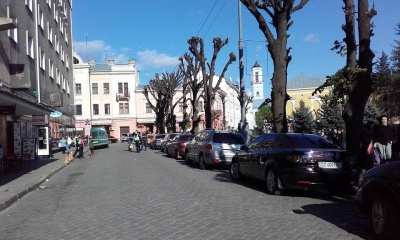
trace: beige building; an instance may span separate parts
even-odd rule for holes
[[[330,88],[325,88],[323,92],[315,94],[314,97],[312,94],[315,90],[317,88],[325,83],[326,79],[325,77],[319,78],[314,78],[308,77],[304,75],[301,75],[287,82],[287,93],[290,97],[290,101],[289,99],[286,106],[286,112],[289,119],[297,107],[298,108],[300,105],[300,101],[304,102],[306,107],[309,107],[315,117],[315,113],[321,108],[322,101],[320,97],[329,94]]]
[[[131,133],[137,129],[136,114],[136,105],[135,90],[139,83],[138,73],[136,69],[136,62],[130,59],[127,64],[115,64],[113,60],[108,60],[107,64],[98,64],[92,60],[85,64],[78,55],[74,53],[74,75],[75,107],[76,128],[77,132],[86,135],[90,135],[90,128],[98,126],[105,127],[110,136],[118,138],[124,133]]]

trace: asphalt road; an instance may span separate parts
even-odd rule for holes
[[[0,213],[0,239],[181,239],[336,239],[370,239],[371,233],[368,226],[368,220],[359,213],[351,196],[333,197],[324,191],[292,191],[284,196],[272,196],[265,193],[262,184],[248,179],[239,183],[232,182],[227,170],[220,169],[203,171],[194,166],[187,166],[184,161],[166,157],[164,153],[149,149],[145,152],[137,153],[127,151],[127,144],[117,142],[106,149],[96,150],[95,156],[77,160],[52,177],[37,190],[30,193],[13,205]]]

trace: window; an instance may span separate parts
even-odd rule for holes
[[[109,83],[103,83],[103,93],[105,94],[109,94],[110,92],[109,87]]]
[[[198,107],[199,111],[203,112],[204,110],[204,108],[203,101],[199,101],[198,103]]]
[[[76,107],[76,115],[82,115],[82,105],[75,105]]]
[[[29,31],[26,31],[27,39],[27,55],[31,57],[33,60],[34,58],[34,43],[33,38],[29,37],[28,32]]]
[[[66,88],[67,94],[70,94],[70,81],[67,81],[66,84],[67,84]]]
[[[149,103],[146,103],[146,113],[152,113],[152,109]]]
[[[25,0],[25,3],[29,10],[32,12],[33,8],[33,0]]]
[[[51,44],[53,41],[53,31],[52,26],[51,28],[49,21],[48,24],[48,39],[50,42]]]
[[[45,70],[46,63],[45,58],[45,52],[41,50],[40,51],[40,60],[39,64],[41,69]]]
[[[179,103],[178,113],[179,112],[183,112],[183,103]]]
[[[43,31],[44,29],[44,15],[42,10],[40,8],[39,10],[38,21],[38,25],[40,26]]]
[[[58,69],[56,69],[56,80],[58,85],[61,85],[61,81],[60,70]]]
[[[93,115],[99,115],[99,104],[93,104]]]
[[[110,104],[108,103],[106,104],[104,104],[105,114],[106,115],[110,115],[111,113],[110,108]]]
[[[92,83],[92,94],[97,95],[98,93],[98,83]]]
[[[8,30],[8,35],[14,42],[18,43],[18,28],[15,28]],[[9,12],[10,10],[8,6],[7,9],[7,17],[12,18],[14,19],[18,27],[18,19],[16,18],[11,17]]]
[[[62,79],[61,85],[64,90],[66,89],[66,80],[63,74],[61,76],[61,81]]]
[[[81,85],[80,83],[76,83],[75,86],[75,95],[81,95],[82,94]]]
[[[118,93],[122,94],[124,93],[128,93],[128,83],[118,83]]]
[[[259,73],[257,72],[255,72],[255,80],[257,84],[259,81]]]
[[[54,65],[50,58],[49,59],[49,77],[54,79]]]
[[[119,114],[129,114],[129,103],[119,103]]]

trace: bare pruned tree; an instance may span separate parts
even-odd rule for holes
[[[197,127],[200,121],[199,111],[198,104],[203,92],[202,90],[203,84],[203,80],[199,79],[199,72],[201,71],[200,66],[200,61],[189,54],[185,52],[184,56],[179,59],[180,63],[179,68],[183,73],[185,77],[182,85],[183,89],[183,120],[188,119],[188,115],[187,111],[188,103],[190,103],[192,107],[192,114],[191,112],[192,120],[192,125],[191,132],[195,133]]]
[[[162,74],[162,77],[166,83],[166,87],[165,92],[166,92],[166,96],[165,96],[168,102],[167,116],[166,119],[167,131],[170,132],[176,132],[176,115],[174,114],[174,110],[176,106],[180,103],[181,103],[183,96],[174,102],[174,97],[177,92],[178,87],[181,86],[182,82],[183,82],[184,76],[183,72],[179,69],[171,73],[166,72]]]
[[[287,41],[290,35],[287,32],[292,25],[291,15],[295,12],[303,8],[310,0],[301,0],[298,5],[294,5],[297,0],[240,0],[249,11],[255,18],[258,23],[258,27],[262,31],[268,42],[267,47],[273,61],[274,66],[274,70],[272,78],[272,90],[271,94],[273,118],[274,125],[277,132],[287,132],[286,109],[286,103],[288,99],[287,90],[287,70],[290,60],[291,62],[290,49],[292,48],[287,48]],[[272,24],[275,30],[275,35],[270,29],[269,24]],[[269,23],[261,12],[264,12],[265,16],[271,19]]]
[[[222,48],[228,43],[228,39],[222,40],[221,38],[217,37],[213,39],[213,55],[210,63],[208,63],[205,56],[203,39],[198,37],[193,37],[188,40],[189,46],[189,50],[193,55],[199,63],[199,68],[200,68],[204,84],[204,96],[205,112],[206,128],[212,128],[212,115],[211,110],[212,103],[215,99],[215,95],[224,76],[229,66],[232,62],[236,61],[236,57],[233,52],[229,54],[229,58],[224,67],[214,87],[215,66],[218,54]]]

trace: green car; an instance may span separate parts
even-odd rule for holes
[[[90,129],[90,134],[92,138],[94,145],[95,148],[105,147],[108,148],[109,146],[109,144],[107,132],[104,127],[94,127]]]

